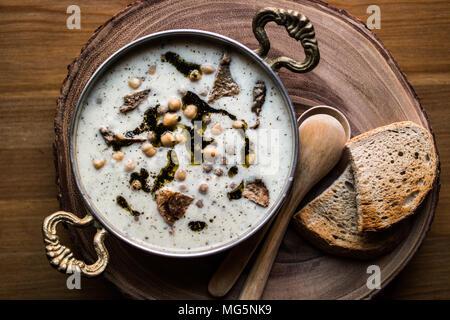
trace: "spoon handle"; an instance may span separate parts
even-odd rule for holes
[[[301,201],[298,196],[293,198],[293,191],[289,196],[285,205],[281,209],[278,215],[272,217],[269,222],[265,224],[263,228],[252,237],[230,250],[230,251],[210,280],[208,286],[208,290],[211,295],[218,298],[225,296],[233,286],[243,271],[273,223],[276,218],[280,216],[284,211],[293,212]],[[248,279],[244,288],[250,284]],[[289,223],[290,218],[289,216],[286,223]],[[300,187],[295,186],[292,188],[296,189]],[[306,185],[300,185],[304,188]],[[300,195],[302,199],[304,197]]]
[[[217,298],[225,296],[235,283],[251,258],[267,232],[275,217],[272,217],[270,221],[265,224],[263,228],[250,238],[233,248],[232,248],[219,267],[210,280],[208,286],[208,290],[211,295]]]
[[[253,236],[247,240],[233,248],[232,248],[210,280],[208,286],[208,292],[213,296],[217,298],[225,296],[233,286],[243,271],[273,223],[278,215],[274,215],[264,227]],[[280,213],[284,212],[284,207],[292,201],[288,198],[286,205],[280,209]],[[293,206],[297,207],[300,202],[296,199]]]
[[[267,280],[280,245],[284,237],[287,228],[291,219],[292,212],[294,212],[298,205],[300,203],[309,187],[304,184],[299,184],[301,190],[296,192],[292,192],[286,204],[282,208],[276,217],[275,221],[264,243],[245,283],[240,295],[239,299],[244,300],[255,300],[260,299],[264,290]]]

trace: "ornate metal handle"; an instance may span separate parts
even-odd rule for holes
[[[88,213],[82,220],[70,212],[58,211],[45,218],[43,225],[43,232],[46,254],[52,266],[56,267],[58,271],[71,273],[77,271],[88,277],[96,276],[102,273],[108,264],[109,258],[108,252],[104,244],[104,240],[107,232],[103,227],[99,226],[92,215]],[[56,228],[60,221],[78,227],[86,227],[94,224],[97,229],[93,242],[98,258],[95,263],[88,265],[84,262],[76,259],[70,249],[60,244],[59,238],[56,232]]]
[[[296,11],[273,8],[268,7],[260,10],[253,19],[253,31],[256,38],[260,44],[259,48],[254,52],[266,60],[273,70],[277,72],[281,67],[285,67],[291,71],[299,73],[304,73],[312,70],[319,63],[320,55],[313,25],[311,23],[308,18]],[[280,25],[284,25],[290,37],[301,42],[306,56],[304,62],[299,62],[287,57],[280,57],[271,61],[266,58],[270,48],[270,42],[264,27],[269,21],[273,21]]]

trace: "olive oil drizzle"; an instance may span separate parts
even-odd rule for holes
[[[166,184],[174,180],[175,172],[177,171],[179,164],[178,166],[178,161],[176,157],[176,153],[172,150],[168,150],[167,152],[167,156],[168,162],[166,166],[160,170],[159,174],[156,177],[153,183],[151,190],[152,195]],[[172,153],[174,154],[174,158],[172,158]]]
[[[236,166],[231,167],[228,171],[227,175],[229,175],[227,176],[231,178],[234,177],[238,172],[238,167]]]
[[[113,150],[116,151],[120,151],[122,147],[126,147],[131,145],[137,142],[143,142],[141,141],[134,140],[128,139],[117,139],[113,141],[109,144],[111,145]],[[129,138],[128,136],[127,138]]]
[[[189,90],[182,99],[183,105],[183,111],[187,105],[192,104],[197,107],[197,113],[193,120],[192,118],[193,127],[185,125],[179,123],[175,126],[171,127],[164,126],[163,123],[158,123],[160,117],[157,111],[158,105],[152,107],[145,111],[143,120],[140,125],[133,130],[126,133],[124,137],[131,138],[144,132],[153,131],[155,135],[154,141],[151,143],[156,147],[161,147],[161,137],[165,132],[172,131],[179,126],[188,131],[190,135],[190,144],[186,147],[190,147],[191,157],[191,165],[196,165],[194,154],[194,152],[200,148],[202,149],[211,144],[215,143],[215,139],[204,139],[203,134],[206,129],[207,124],[202,120],[204,116],[208,116],[213,113],[220,114],[228,117],[232,120],[237,120],[236,116],[223,109],[217,109],[213,108],[194,93]],[[241,120],[244,124],[243,129],[239,131],[245,142],[244,151],[245,159],[243,165],[247,169],[250,165],[248,158],[251,148],[251,144],[246,132],[248,127],[245,121]],[[202,144],[195,144],[195,133],[201,138]],[[202,121],[202,126],[200,129],[195,122]],[[129,145],[134,142],[124,141],[122,146],[125,145]]]
[[[195,105],[197,108],[197,112],[196,116],[192,120],[192,124],[195,121],[201,121],[204,115],[208,115],[212,113],[216,113],[221,114],[228,117],[232,120],[236,120],[237,118],[236,116],[222,109],[216,109],[211,107],[208,103],[203,100],[197,95],[191,91],[187,91],[187,93],[183,96],[182,100],[183,104],[183,111],[187,105]]]
[[[189,135],[190,139],[189,144],[186,144],[186,148],[189,153],[190,151],[191,157],[191,162],[190,160],[191,165],[197,165],[201,163],[195,163],[195,156],[194,152],[197,151],[199,152],[207,146],[215,143],[215,139],[213,138],[209,139],[203,138],[203,134],[204,132],[203,125],[201,129],[200,129],[195,123],[193,128],[189,126],[182,124],[177,124],[189,133]],[[201,144],[195,142],[195,133],[199,136],[201,140]]]
[[[194,130],[197,130],[197,134],[203,136],[203,134],[206,129],[206,125],[203,121],[201,131],[195,124],[196,121],[201,121],[203,117],[209,115],[213,113],[220,114],[228,117],[232,120],[237,120],[236,116],[223,109],[216,109],[212,107],[193,92],[189,91],[182,97],[183,107],[183,111],[186,107],[186,106],[191,104],[197,106],[197,113],[195,117],[191,121],[194,125]],[[248,127],[245,121],[241,120],[244,124],[243,129],[239,131],[245,142],[244,151],[245,159],[243,165],[244,167],[248,168],[250,165],[248,158],[249,152],[250,154],[251,145],[250,141],[246,133]],[[191,164],[193,164],[194,141],[193,129],[190,133],[191,133]],[[214,141],[207,141],[207,145],[212,143]]]
[[[227,193],[227,198],[228,196],[229,200],[236,200],[241,198],[242,197],[242,193],[244,189],[244,180],[242,180],[238,187],[237,187],[233,190],[231,192]]]
[[[169,51],[168,51],[161,56],[161,61],[164,62],[168,62],[174,66],[178,71],[184,75],[184,76],[189,77],[192,71],[196,70],[201,74],[203,73],[202,72],[199,64],[188,62],[181,58],[179,54]]]
[[[156,147],[161,147],[161,137],[165,132],[169,131],[173,131],[174,127],[170,127],[164,126],[162,122],[158,123],[160,117],[157,111],[158,105],[154,106],[156,107],[152,107],[145,111],[143,120],[140,125],[133,130],[129,131],[124,135],[127,137],[132,137],[148,131],[153,131],[155,135],[154,141],[151,143]]]
[[[124,197],[120,196],[117,196],[116,201],[117,204],[121,207],[129,212],[133,216],[138,216],[142,214],[144,214],[135,210],[133,210]]]
[[[189,228],[193,231],[198,232],[202,231],[207,226],[206,222],[200,221],[190,221],[188,224]]]
[[[251,144],[250,146],[250,141],[247,135],[245,135],[245,143],[244,150],[245,160],[243,165],[246,169],[247,168],[250,166],[249,159],[250,150]]]
[[[133,130],[126,133],[125,136],[130,137],[140,134],[147,131],[153,130],[157,127],[159,118],[160,118],[158,114],[157,109],[159,105],[155,105],[157,106],[151,107],[145,111],[144,115],[143,120],[139,126]]]
[[[246,168],[250,167],[249,158],[250,151],[253,151],[253,145],[247,135],[246,132],[248,128],[248,127],[247,123],[243,120],[241,120],[243,123],[243,130],[239,132],[244,140],[245,144],[244,147],[244,161],[243,166]]]
[[[142,168],[141,168],[140,172],[134,172],[130,175],[130,179],[129,181],[130,185],[136,180],[140,182],[142,186],[141,190],[142,190],[147,193],[150,192],[150,187],[149,187],[147,182],[149,175],[148,171],[146,169]]]

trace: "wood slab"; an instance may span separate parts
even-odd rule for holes
[[[80,54],[68,68],[68,74],[62,86],[55,121],[56,138],[54,145],[60,207],[84,217],[85,211],[70,170],[68,146],[69,131],[74,108],[84,86],[97,67],[114,52],[129,42],[145,35],[164,30],[185,28],[200,29],[219,33],[232,38],[253,49],[258,46],[251,30],[252,17],[261,7],[270,6],[297,10],[309,17],[315,28],[321,54],[321,62],[313,72],[301,76],[282,70],[280,76],[290,95],[298,116],[310,106],[325,104],[338,108],[349,118],[353,135],[396,121],[411,120],[431,129],[428,119],[410,85],[392,57],[373,33],[360,22],[346,13],[330,7],[321,2],[297,1],[260,1],[250,3],[244,0],[223,1],[188,0],[184,1],[151,1],[135,2],[97,29]],[[270,299],[352,299],[370,298],[380,291],[367,289],[367,267],[373,264],[380,265],[383,289],[409,261],[421,244],[431,224],[439,193],[439,180],[411,222],[409,235],[393,252],[376,260],[364,262],[334,257],[321,252],[302,240],[292,229],[288,230],[273,268],[263,298]],[[172,259],[149,255],[111,236],[105,241],[112,258],[103,276],[132,298],[142,299],[208,299],[207,282],[223,258],[223,254],[197,259]],[[283,28],[270,24],[267,28],[272,45],[271,56],[286,55],[300,60],[303,54],[300,46],[289,39]],[[75,247],[89,262],[93,262],[92,231],[71,230]],[[227,298],[236,298],[245,278],[245,273]]]

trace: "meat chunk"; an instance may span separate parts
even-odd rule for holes
[[[182,218],[190,205],[193,201],[195,199],[191,197],[179,192],[175,192],[167,189],[163,189],[158,191],[156,195],[156,201],[158,210],[161,215],[164,219],[167,224],[171,226],[178,220]]]
[[[267,207],[269,205],[270,199],[268,190],[265,185],[262,181],[261,179],[256,179],[253,183],[249,183],[244,189],[242,193],[243,196],[247,198],[251,201],[263,207]]]
[[[230,66],[231,58],[229,54],[225,53],[221,60],[216,76],[213,87],[212,91],[208,100],[208,103],[212,103],[217,100],[223,97],[229,96],[233,96],[239,94],[240,90],[239,86],[232,78],[230,70]]]
[[[141,91],[130,94],[124,96],[124,103],[120,108],[121,113],[125,113],[134,109],[142,103],[148,96],[150,92],[150,88],[145,90]]]
[[[106,144],[113,147],[113,150],[117,151],[121,149],[121,147],[130,145],[137,142],[144,142],[148,140],[145,138],[130,138],[117,134],[113,132],[107,127],[101,127],[99,130]]]
[[[264,105],[266,94],[266,87],[264,82],[262,81],[257,81],[253,89],[253,104],[251,108],[251,111],[257,115],[258,116],[259,116],[263,103]]]

